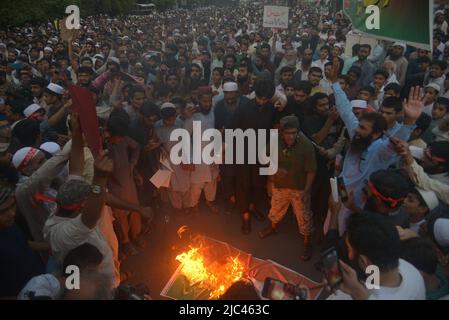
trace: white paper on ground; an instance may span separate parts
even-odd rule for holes
[[[159,188],[164,187],[169,188],[170,184],[171,176],[172,172],[168,170],[158,170],[156,173],[150,180],[155,186],[155,187],[159,189]]]

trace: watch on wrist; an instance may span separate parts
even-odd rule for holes
[[[91,188],[91,192],[94,194],[100,195],[103,191],[103,187],[96,185],[92,185]]]

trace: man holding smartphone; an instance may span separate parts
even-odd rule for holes
[[[377,213],[364,212],[350,216],[346,234],[340,240],[345,243],[345,248],[348,254],[350,264],[339,260],[342,282],[333,289],[338,288],[327,300],[425,300],[426,287],[422,275],[413,265],[400,258],[401,252],[401,242],[396,227]],[[365,282],[360,281],[358,274],[367,276]]]

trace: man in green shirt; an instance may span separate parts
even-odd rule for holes
[[[278,172],[272,177],[273,181],[273,186],[271,204],[271,209],[269,215],[271,225],[259,233],[260,238],[265,238],[277,232],[277,226],[285,215],[290,205],[292,205],[294,214],[296,215],[300,233],[304,238],[304,250],[301,256],[302,261],[309,261],[312,255],[311,237],[312,233],[312,213],[310,207],[310,194],[317,168],[314,148],[312,142],[299,131],[299,120],[294,116],[289,116],[281,119],[281,134],[279,146]]]

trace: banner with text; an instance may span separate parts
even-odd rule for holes
[[[289,8],[280,6],[265,6],[264,8],[263,27],[266,28],[284,29],[288,29],[289,25]]]

